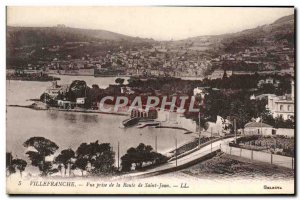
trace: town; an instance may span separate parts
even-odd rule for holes
[[[273,23],[229,35],[205,36],[173,41],[156,41],[152,39],[132,38],[113,40],[93,38],[89,30],[85,30],[89,35],[82,37],[82,30],[68,27],[60,24],[49,29],[39,28],[40,35],[31,35],[33,41],[39,39],[44,41],[33,45],[18,44],[15,36],[27,35],[32,32],[30,28],[8,27],[8,34],[11,39],[8,45],[7,75],[20,74],[33,74],[38,75],[46,74],[77,75],[101,77],[112,76],[135,76],[146,77],[157,76],[164,77],[168,76],[175,77],[208,77],[213,79],[222,77],[223,70],[227,70],[227,76],[234,74],[238,75],[259,73],[260,74],[294,74],[294,65],[293,14],[277,20]],[[55,42],[60,40],[57,32],[65,33],[67,41]],[[52,37],[53,42],[42,40],[43,37]]]
[[[72,55],[68,55],[64,58],[55,58],[51,61],[40,61],[42,64],[36,64],[30,63],[25,66],[24,65],[7,70],[7,75],[20,74],[42,75],[44,73],[50,75],[77,75],[103,77],[108,76],[159,76],[163,77],[167,76],[178,77],[203,77],[207,74],[210,79],[222,78],[223,69],[227,70],[227,75],[237,74],[241,75],[258,73],[261,74],[272,74],[276,73],[283,74],[294,74],[294,49],[289,46],[286,40],[276,44],[263,41],[262,46],[249,48],[235,53],[227,53],[217,56],[208,55],[201,53],[186,45],[182,46],[174,46],[168,43],[163,44],[155,44],[150,48],[144,47],[138,50],[131,49],[127,50],[123,50],[122,46],[113,52],[109,51],[102,56],[92,56],[87,54],[80,58],[72,58]],[[66,45],[56,47],[57,51],[67,49]],[[76,44],[74,48],[80,48],[83,44]],[[43,51],[49,51],[54,47],[50,47]]]

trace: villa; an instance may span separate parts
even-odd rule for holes
[[[282,116],[282,118],[286,120],[294,117],[294,81],[291,81],[291,85],[292,89],[291,90],[291,94],[287,94],[282,96],[275,96],[277,95],[272,96],[268,96],[268,104],[267,106],[271,113],[272,113],[273,117],[278,117]]]

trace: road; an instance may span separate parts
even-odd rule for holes
[[[178,170],[190,165],[192,165],[196,162],[200,160],[205,156],[209,155],[210,153],[220,149],[220,145],[224,145],[229,143],[230,141],[234,140],[233,136],[232,138],[229,138],[212,143],[212,145],[208,145],[196,151],[181,158],[176,159],[160,166],[141,172],[132,173],[128,174],[122,176],[122,178],[152,176],[170,172]]]

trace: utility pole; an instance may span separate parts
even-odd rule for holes
[[[118,142],[118,154],[117,152],[118,156],[117,154],[118,159],[117,157],[118,170],[119,172],[120,167],[119,158],[120,160],[119,156],[120,157],[119,153],[120,155],[119,148],[119,140]]]
[[[157,134],[155,137],[155,150],[157,153]]]
[[[263,120],[261,115],[261,121],[260,126],[261,124],[261,134],[263,134],[262,129],[262,122]]]
[[[158,149],[157,148],[158,144],[157,146],[157,138],[158,140],[157,131],[155,134],[155,151],[157,152]],[[161,122],[159,122],[159,131],[158,131],[160,135],[161,129]]]
[[[176,168],[177,166],[177,137],[175,137],[175,150],[176,164]]]
[[[200,142],[201,128],[200,122],[201,124],[200,113],[200,107],[199,109],[198,119],[199,117],[198,121],[199,119],[199,139],[198,143],[199,141],[199,146],[198,146],[200,149],[201,140]]]
[[[237,133],[236,128],[236,119],[234,119],[234,129],[235,139],[235,143],[237,143],[237,134],[236,131]]]
[[[213,128],[211,126],[211,141],[212,139]],[[211,153],[212,151],[212,141],[211,143]]]

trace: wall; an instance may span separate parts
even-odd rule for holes
[[[289,137],[294,137],[295,133],[295,129],[280,128],[279,127],[276,131],[276,135],[283,135]]]
[[[277,155],[264,152],[258,151],[249,150],[235,147],[231,147],[227,145],[222,145],[220,150],[227,154],[237,156],[244,158],[250,159],[250,160],[263,162],[275,165],[292,169],[294,169],[294,158],[285,156]]]
[[[272,129],[274,128],[269,127],[271,128],[261,127],[263,128],[257,127],[249,127],[244,129],[244,134],[247,135],[272,135]]]

